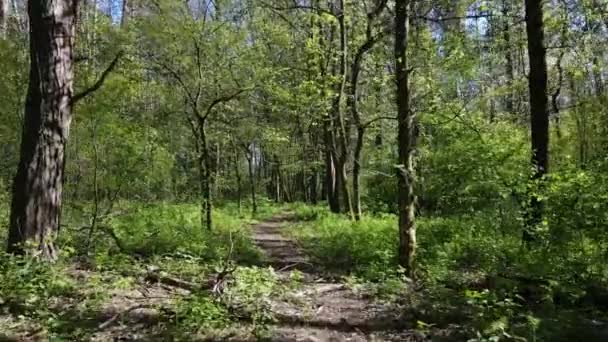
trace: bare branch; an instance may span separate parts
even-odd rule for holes
[[[271,5],[270,4],[263,1],[262,2],[262,3],[265,7],[276,11],[299,10],[304,10],[317,11],[315,12],[326,14],[337,18],[337,17],[342,15],[341,13],[337,14],[329,10],[323,9],[323,8],[305,5],[294,3],[294,5],[285,7],[279,7]]]
[[[480,14],[478,15],[453,16],[451,17],[441,17],[435,18],[427,16],[420,16],[414,17],[417,19],[432,22],[439,23],[449,21],[461,20],[474,19],[480,19],[496,17],[499,15],[491,14]],[[512,15],[507,17],[517,19],[521,19],[521,17]],[[499,17],[505,17],[503,14]]]
[[[75,105],[76,103],[97,90],[103,85],[107,77],[113,70],[117,64],[120,58],[124,55],[124,51],[120,51],[105,70],[103,72],[98,80],[90,87],[82,92],[77,94],[72,97],[71,105]]]
[[[370,120],[361,125],[362,127],[366,128],[373,124],[374,123],[381,120],[397,120],[397,118],[395,117],[381,116]]]
[[[241,88],[234,92],[234,93],[217,98],[211,102],[202,118],[205,119],[207,118],[215,106],[221,103],[229,102],[230,101],[237,97],[241,94],[248,91],[252,90],[254,88]]]
[[[194,96],[192,94],[182,78],[176,70],[172,68],[168,65],[157,60],[156,64],[165,70],[177,81],[184,91],[188,99],[193,107],[196,107],[196,100]]]

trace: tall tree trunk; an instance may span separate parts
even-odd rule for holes
[[[542,0],[525,0],[526,24],[529,65],[529,88],[531,119],[531,146],[532,156],[531,160],[534,170],[533,179],[540,182],[548,172],[549,117],[548,112],[546,50],[544,46],[543,17]],[[534,240],[532,229],[542,222],[543,204],[537,195],[531,195],[531,204],[527,226],[523,233],[523,240],[527,242]]]
[[[21,141],[20,160],[13,185],[8,242],[8,252],[24,253],[24,245],[31,243],[44,258],[53,259],[57,256],[53,241],[59,229],[61,212],[65,159],[65,151],[70,129],[73,91],[73,42],[75,22],[76,0],[60,0],[52,1],[30,0],[28,8],[30,27],[30,76],[26,102],[24,124]]]
[[[23,10],[20,8],[19,3],[18,5],[19,0],[4,0],[6,1],[10,1],[11,13],[14,18],[17,25],[19,31],[22,32],[26,32],[28,24]]]
[[[6,39],[7,29],[7,21],[8,17],[9,5],[8,0],[0,0],[0,39]]]
[[[362,212],[361,203],[360,178],[361,166],[361,157],[363,146],[363,141],[365,132],[365,128],[362,126],[357,127],[357,139],[355,147],[353,159],[354,159],[353,172],[353,194],[354,208],[355,220],[358,221],[361,219]]]
[[[220,192],[221,190],[219,186],[219,182],[221,170],[221,155],[220,144],[216,142],[215,149],[215,167],[213,187],[214,189],[213,193],[214,198],[220,198]]]
[[[253,146],[249,146],[248,149],[247,159],[248,165],[248,169],[250,184],[250,188],[252,204],[252,215],[255,215],[257,212],[256,189],[254,169],[254,155]]]
[[[505,97],[505,110],[514,117],[515,112],[514,107],[513,85],[514,79],[514,70],[511,46],[511,30],[509,22],[510,18],[511,10],[510,0],[502,0],[503,33],[505,60],[505,68],[507,80],[507,94]]]
[[[242,183],[239,167],[239,154],[237,149],[235,146],[234,151],[234,170],[237,183],[237,204],[239,215],[241,211],[242,201],[242,188],[241,181]]]
[[[365,46],[368,44],[370,37],[368,37],[368,41],[363,46],[355,55],[355,57],[351,66],[351,77],[349,91],[348,101],[347,101],[354,123],[357,128],[357,135],[353,157],[353,180],[352,189],[354,217],[356,221],[360,220],[362,212],[361,206],[360,183],[361,157],[363,146],[363,141],[365,132],[365,128],[361,120],[358,108],[358,81],[362,60],[365,53],[371,46],[371,45],[366,50]]]
[[[605,94],[603,74],[602,66],[598,56],[596,54],[593,58],[591,69],[592,67],[592,74],[594,89],[594,95],[598,98],[600,105],[604,108],[606,108],[607,100]],[[600,141],[601,152],[604,156],[608,150],[608,110],[604,109],[601,114]]]
[[[340,213],[340,205],[338,191],[336,172],[335,164],[333,155],[331,151],[332,146],[331,138],[330,125],[326,123],[325,138],[325,191],[328,202],[329,207],[331,212],[336,213]]]
[[[212,229],[212,210],[211,187],[211,165],[209,155],[209,151],[205,127],[206,121],[199,116],[199,120],[198,123],[200,144],[199,159],[200,182],[201,198],[201,228]]]
[[[309,191],[309,195],[310,203],[314,205],[316,205],[318,201],[317,189],[318,177],[318,172],[316,168],[316,166],[312,171],[309,180],[309,186],[308,184]]]
[[[342,99],[345,92],[347,77],[346,67],[347,63],[348,53],[347,34],[346,30],[344,0],[338,0],[338,11],[337,15],[339,30],[340,51],[336,87],[336,93],[332,108],[333,129],[331,131],[333,135],[332,142],[332,155],[334,163],[337,187],[338,191],[342,198],[343,208],[354,220],[354,214],[350,192],[348,185],[347,163],[349,155],[349,146],[348,141],[349,135],[347,132],[344,115],[342,107]]]
[[[121,16],[120,27],[125,28],[127,24],[130,14],[130,1],[128,0],[122,0],[122,5]]]
[[[408,47],[410,0],[397,0],[395,10],[395,47],[394,47],[396,70],[398,121],[398,149],[399,153],[398,180],[398,191],[399,197],[398,201],[399,227],[399,262],[406,270],[408,276],[413,278],[415,265],[416,243],[415,208],[416,196],[414,192],[415,171],[414,158],[416,147],[416,119],[410,108],[409,68],[407,51]]]
[[[380,35],[374,37],[372,34],[375,17],[381,14],[388,1],[380,1],[377,6],[368,16],[366,39],[364,43],[358,48],[355,54],[351,65],[349,95],[347,101],[354,123],[357,128],[357,135],[353,157],[353,207],[355,220],[359,221],[362,213],[361,204],[360,183],[361,157],[364,141],[363,141],[366,129],[361,119],[358,106],[358,84],[361,67],[364,58],[368,51],[372,49],[380,37]]]

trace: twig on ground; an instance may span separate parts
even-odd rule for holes
[[[154,306],[150,305],[143,304],[139,304],[134,306],[133,306],[123,311],[119,312],[115,314],[107,320],[102,323],[98,326],[98,330],[103,330],[111,325],[115,322],[122,316],[131,312],[132,311],[139,309],[146,308],[151,308]]]

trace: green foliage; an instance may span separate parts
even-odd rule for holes
[[[223,297],[223,301],[237,313],[241,315],[245,315],[252,320],[254,332],[259,335],[264,333],[268,324],[274,321],[271,310],[271,300],[281,295],[282,287],[279,283],[277,275],[272,268],[264,268],[253,267],[249,268],[237,268],[234,274],[233,284],[227,290]]]
[[[67,277],[61,265],[53,265],[31,256],[14,256],[1,253],[0,258],[0,307],[4,314],[9,313],[17,315],[23,315],[39,319],[46,319],[51,316],[50,307],[53,297],[66,296],[70,294],[75,290],[73,281]]]
[[[288,205],[288,209],[294,213],[294,220],[299,221],[315,221],[320,219],[325,216],[327,216],[328,212],[325,205],[321,206],[315,206],[303,203],[296,203]]]
[[[374,218],[364,217],[361,222],[355,223],[342,216],[328,213],[311,222],[298,224],[291,231],[306,250],[320,264],[334,271],[360,273],[372,279],[381,279],[388,274],[395,272],[396,251],[397,243],[394,237],[397,233],[394,216],[388,216],[381,218]]]
[[[188,332],[203,333],[212,330],[224,329],[230,322],[230,315],[226,307],[216,299],[204,294],[195,294],[195,295],[179,300],[176,304],[175,320],[177,329],[183,329]]]
[[[521,194],[517,184],[525,183],[528,177],[526,147],[523,131],[507,123],[490,123],[474,117],[470,119],[461,119],[465,122],[443,125],[433,122],[429,124],[429,132],[424,138],[429,141],[421,153],[420,190],[422,207],[429,212],[437,212],[446,214],[471,212],[488,209],[498,209],[509,210],[520,203],[515,202]],[[438,122],[445,120],[441,115]]]
[[[225,260],[230,257],[239,262],[254,263],[260,260],[259,252],[252,245],[247,223],[237,215],[234,207],[216,208],[213,213],[215,228],[210,231],[200,226],[200,207],[196,205],[163,203],[147,204],[132,202],[122,202],[116,205],[124,213],[112,217],[98,229],[96,239],[103,243],[96,245],[98,252],[95,257],[99,260],[106,259],[103,263],[110,262],[116,267],[123,262],[129,263],[129,259],[121,259],[121,254],[115,255],[116,241],[109,238],[114,233],[125,253],[136,256],[149,258],[156,257],[172,257],[206,261]],[[87,236],[88,230],[76,231],[65,237],[65,243],[77,243]],[[85,245],[75,245],[74,248],[81,248]]]

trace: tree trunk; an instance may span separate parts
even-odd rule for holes
[[[397,92],[398,124],[398,147],[399,155],[398,178],[399,210],[399,262],[406,270],[408,277],[414,277],[416,242],[415,207],[416,197],[414,191],[415,170],[414,157],[416,146],[416,119],[410,108],[409,70],[407,50],[408,46],[410,0],[397,0],[395,10],[395,51]]]
[[[318,172],[316,168],[316,166],[312,171],[309,180],[308,188],[309,192],[308,196],[311,204],[316,205],[318,201],[317,194]]]
[[[239,215],[241,211],[241,201],[242,203],[241,194],[242,189],[241,182],[241,177],[239,167],[239,155],[238,151],[235,146],[234,151],[234,168],[237,184],[237,204]]]
[[[509,17],[511,13],[509,1],[512,0],[502,0],[503,30],[504,49],[505,57],[505,68],[507,79],[507,94],[505,97],[505,110],[515,118],[513,89],[514,75],[514,70],[511,46],[511,35],[509,22],[510,18]]]
[[[6,39],[7,29],[7,23],[9,7],[8,0],[0,0],[0,39]]]
[[[357,139],[354,154],[353,177],[353,194],[354,206],[355,220],[360,221],[362,213],[361,204],[360,181],[361,161],[361,157],[363,146],[363,141],[365,132],[365,128],[362,126],[357,127]]]
[[[250,149],[247,156],[248,168],[249,177],[250,183],[250,188],[252,204],[252,215],[255,215],[257,212],[256,189],[255,183],[254,164],[254,155],[253,146],[249,146],[248,148]]]
[[[221,166],[221,155],[220,144],[216,142],[215,151],[215,165],[214,180],[213,185],[214,189],[213,193],[214,198],[221,198],[219,183],[219,182],[221,170],[220,164]]]
[[[325,142],[325,192],[328,202],[329,207],[331,212],[336,213],[340,213],[340,204],[339,200],[337,183],[336,170],[333,156],[331,150],[331,134],[329,126],[326,123]]]
[[[342,196],[344,211],[348,213],[353,220],[354,218],[354,211],[352,205],[351,197],[348,185],[348,176],[346,166],[349,155],[349,146],[348,141],[349,135],[346,128],[343,110],[341,104],[343,95],[345,91],[347,77],[346,68],[348,55],[347,34],[346,32],[344,0],[338,0],[339,8],[338,20],[339,28],[340,51],[339,68],[339,80],[337,84],[337,90],[332,111],[334,118],[334,131],[335,137],[338,141],[333,144],[333,151],[337,177],[338,189]]]
[[[547,75],[546,52],[544,45],[543,18],[542,0],[525,0],[526,18],[526,28],[528,40],[528,55],[530,67],[529,74],[529,88],[531,119],[531,144],[532,156],[531,160],[534,171],[533,180],[540,181],[548,172],[549,117],[548,112],[547,87]],[[527,227],[523,233],[523,240],[527,242],[534,240],[532,232],[536,226],[542,222],[543,208],[543,203],[536,195],[532,195]]]
[[[359,221],[362,213],[361,205],[360,184],[361,156],[364,142],[363,140],[366,130],[359,113],[358,102],[358,82],[363,59],[368,51],[373,48],[377,41],[377,37],[372,36],[372,29],[374,22],[375,15],[379,15],[386,5],[386,0],[379,5],[374,13],[368,15],[367,31],[366,40],[358,49],[351,65],[351,75],[348,100],[348,104],[354,123],[357,128],[357,138],[353,158],[353,207],[355,220]]]
[[[124,28],[126,27],[130,14],[130,4],[129,0],[122,0],[122,8],[120,24],[121,27]]]
[[[75,0],[60,0],[52,1],[30,0],[28,10],[30,21],[30,76],[26,102],[24,124],[21,141],[20,160],[13,184],[13,190],[7,251],[15,253],[23,253],[25,245],[31,243],[43,257],[50,259],[56,258],[56,252],[53,241],[59,229],[61,212],[65,159],[65,150],[70,128],[73,91],[73,44],[76,4]]]
[[[24,11],[20,7],[18,4],[19,0],[3,0],[5,1],[9,1],[11,2],[10,6],[11,10],[12,17],[13,16],[19,31],[22,32],[26,32],[28,24],[26,19],[24,18],[25,16]]]
[[[201,199],[201,228],[212,229],[212,210],[211,187],[211,169],[207,139],[205,126],[206,122],[199,116],[199,135],[200,143],[199,162]]]
[[[86,253],[90,252],[91,246],[93,241],[97,226],[99,215],[99,206],[100,202],[99,189],[99,155],[97,137],[97,125],[96,121],[93,125],[92,133],[93,163],[93,209],[91,221],[89,228],[86,244]]]

